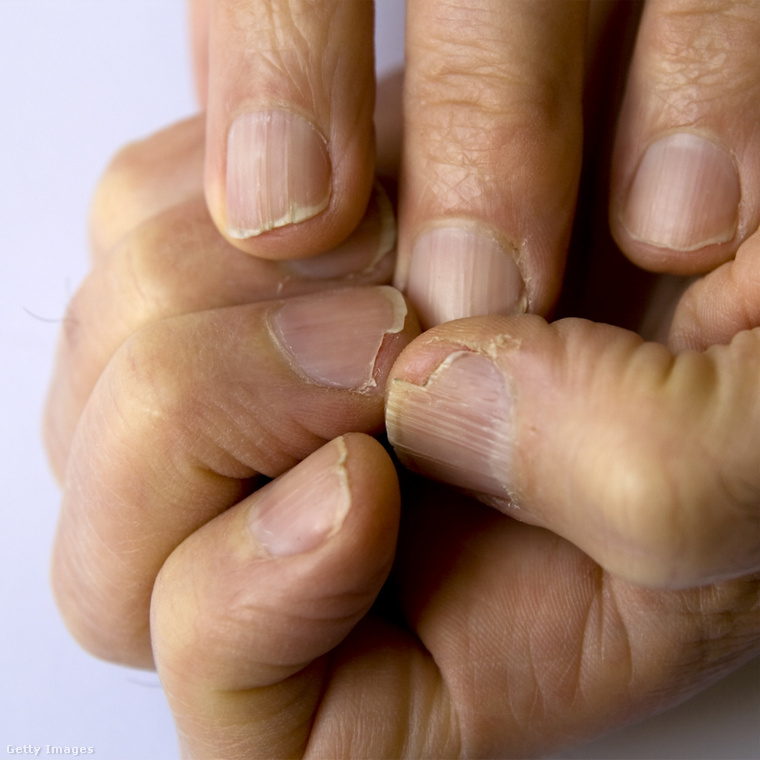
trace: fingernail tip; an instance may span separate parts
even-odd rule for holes
[[[344,436],[341,436],[333,441],[338,449],[338,458],[334,465],[334,470],[339,482],[339,502],[336,509],[333,527],[326,537],[328,539],[336,534],[340,531],[351,508],[352,504],[352,494],[349,477],[348,466],[348,450]]]
[[[511,451],[511,404],[504,380],[492,359],[485,353],[460,350],[449,355],[420,383],[398,378],[392,382],[386,402],[386,424],[389,440],[400,459],[409,469],[468,490],[500,495],[506,494],[507,485],[503,476]]]
[[[352,506],[352,496],[348,471],[348,450],[344,439],[340,437],[327,444],[278,480],[272,482],[256,495],[254,508],[248,518],[248,526],[262,555],[274,559],[306,554],[318,550],[331,538],[340,532]],[[280,489],[290,484],[290,492],[285,497]]]
[[[275,220],[269,221],[257,227],[237,227],[228,225],[227,234],[230,239],[244,240],[257,237],[267,232],[284,227],[297,224],[312,219],[324,211],[329,206],[330,194],[324,201],[318,204],[307,207],[293,204],[287,214]]]
[[[343,288],[281,302],[269,311],[267,321],[270,335],[297,374],[305,380],[319,385],[369,394],[387,374],[398,352],[398,340],[388,340],[404,331],[409,312],[403,296],[389,285],[372,288]]]

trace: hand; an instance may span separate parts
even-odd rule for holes
[[[550,313],[559,293],[581,167],[582,131],[588,133],[587,154],[607,146],[607,134],[597,135],[596,102],[617,106],[618,91],[624,91],[611,167],[610,225],[620,247],[636,264],[658,271],[700,275],[731,259],[760,222],[760,153],[755,136],[760,91],[759,4],[755,2],[709,4],[698,0],[649,0],[645,6],[626,83],[614,79],[637,21],[635,4],[546,2],[410,0],[407,7],[403,150],[397,285],[409,295],[426,327],[458,317],[487,314]],[[349,232],[361,215],[373,176],[372,103],[372,3],[332,0],[315,5],[301,0],[191,0],[198,90],[208,110],[206,197],[219,230],[242,249],[260,256],[279,256],[291,249],[311,253],[327,248]],[[272,155],[287,155],[311,169],[289,179]]]
[[[173,553],[160,572],[153,596],[152,625],[157,662],[188,757],[528,757],[575,743],[674,705],[760,652],[760,584],[758,542],[758,330],[741,332],[730,345],[677,355],[620,328],[571,319],[548,325],[535,316],[473,318],[438,327],[409,344],[392,370],[387,403],[388,434],[405,462],[414,469],[466,489],[489,507],[455,491],[412,478],[403,480],[403,510],[393,575],[371,611],[393,553],[397,504],[393,476],[375,450],[350,436],[332,444],[190,537]],[[291,544],[294,526],[322,514],[328,497],[332,508],[327,537],[304,552],[269,552],[267,542]],[[685,326],[693,290],[680,300],[675,324]],[[758,262],[758,239],[743,247],[737,260]],[[304,484],[321,496],[304,505]]]
[[[403,461],[417,471],[469,490],[481,503],[451,489],[407,476],[403,482],[403,510],[393,575],[372,609],[366,612],[386,575],[395,537],[396,501],[393,476],[370,447],[351,437],[332,444],[185,541],[162,567],[153,595],[152,622],[158,667],[175,715],[184,749],[189,757],[527,757],[550,752],[675,705],[760,652],[760,585],[758,541],[758,437],[760,410],[756,382],[760,353],[756,328],[740,332],[729,345],[677,354],[619,328],[576,319],[548,325],[536,316],[467,319],[432,329],[405,348],[390,375],[387,403],[388,433]],[[738,305],[746,280],[709,275],[678,300],[671,338],[675,346],[687,325],[704,340],[746,315],[739,310],[700,325],[688,319],[700,294]],[[322,498],[329,483],[335,517],[326,539],[303,553],[268,552],[266,541],[291,542],[293,524],[323,512],[323,500],[304,506],[303,486],[318,483]],[[730,268],[758,271],[760,238],[744,245]],[[653,298],[653,315],[668,325],[668,312]],[[261,532],[261,524],[278,512],[283,518]]]
[[[589,737],[675,703],[751,656],[758,648],[758,585],[756,575],[685,590],[650,590],[611,575],[570,542],[547,530],[518,522],[446,488],[413,479],[404,482],[404,514],[398,529],[398,484],[385,452],[366,436],[352,433],[319,445],[349,429],[376,430],[380,422],[380,391],[391,360],[414,333],[411,323],[400,333],[383,318],[401,312],[397,296],[352,289],[288,301],[249,303],[291,285],[313,291],[325,284],[292,277],[290,265],[247,258],[219,239],[198,198],[149,216],[146,197],[129,197],[168,175],[163,151],[173,150],[186,123],[124,153],[106,179],[97,206],[131,210],[139,227],[101,257],[73,304],[49,412],[50,430],[66,429],[71,399],[81,398],[75,434],[63,451],[64,503],[53,566],[57,597],[74,635],[98,655],[135,665],[157,664],[188,756],[485,756],[534,754]],[[619,374],[665,349],[644,347],[631,334],[577,322],[551,327],[524,317],[464,322],[440,328],[410,345],[397,365],[389,397],[391,433],[400,450],[419,415],[397,414],[431,364],[461,350],[464,335],[476,360],[486,346],[501,377],[555,378],[555,406],[545,412],[540,394],[527,392],[520,431],[556,421],[532,461],[520,462],[528,477],[564,465],[550,476],[564,482],[574,463],[554,456],[585,429],[572,423],[579,386],[559,382],[573,366],[582,377],[597,375],[608,395],[580,395],[589,450],[618,428],[590,415],[594,401],[614,403],[619,384],[603,385],[605,367]],[[331,352],[309,351],[301,368],[281,329],[289,324],[331,341]],[[368,354],[355,345],[336,366],[331,361],[334,335],[348,323],[374,333]],[[72,395],[78,367],[97,367],[89,394]],[[523,338],[525,370],[503,348],[507,335]],[[324,374],[328,367],[353,368],[339,383]],[[406,461],[424,470],[424,459],[407,445]],[[520,502],[528,519],[538,522],[532,498]],[[561,533],[561,510],[542,518]],[[256,473],[279,477],[260,489]],[[373,313],[382,318],[372,326],[356,317]],[[599,478],[577,497],[596,496]],[[441,473],[462,485],[454,467]],[[365,387],[372,366],[379,385]],[[501,468],[509,488],[514,469]],[[103,361],[100,346],[114,346]]]
[[[54,586],[63,615],[79,642],[99,656],[139,667],[153,664],[147,615],[155,576],[168,555],[188,535],[253,490],[262,476],[276,477],[326,442],[348,431],[382,431],[384,380],[396,355],[418,330],[399,293],[388,287],[356,287],[386,281],[392,270],[392,214],[380,189],[355,233],[339,248],[309,260],[263,261],[243,254],[219,237],[206,211],[197,157],[202,154],[203,122],[195,118],[125,150],[114,162],[97,193],[93,222],[93,268],[69,306],[47,409],[45,431],[50,460],[63,485],[63,506],[53,560]]]

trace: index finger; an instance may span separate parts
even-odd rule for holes
[[[317,4],[306,0],[220,0],[210,7],[208,50],[208,98],[205,185],[208,206],[218,228],[233,244],[249,253],[268,258],[312,255],[335,246],[356,226],[366,206],[372,183],[374,164],[373,106],[374,102],[373,7],[371,0],[323,0]],[[195,6],[202,24],[203,4]]]

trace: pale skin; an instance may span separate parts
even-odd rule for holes
[[[686,291],[632,293],[628,281],[615,281],[622,312],[650,299],[642,320],[664,343],[646,343],[626,329],[579,320],[548,323],[536,316],[487,316],[438,327],[415,339],[419,327],[385,291],[362,291],[366,322],[354,303],[319,291],[387,281],[389,270],[381,263],[321,280],[288,269],[296,240],[313,221],[266,233],[257,259],[220,237],[203,201],[204,126],[199,118],[172,128],[122,153],[100,185],[93,219],[94,269],[73,301],[48,409],[47,436],[51,459],[64,485],[64,502],[53,567],[54,586],[65,619],[84,646],[102,657],[141,667],[158,667],[188,757],[523,757],[549,751],[675,704],[756,654],[760,646],[759,472],[760,240],[753,233],[750,165],[733,242],[713,243],[689,259],[689,272],[701,275]],[[309,336],[329,342],[342,324],[351,324],[382,344],[368,359],[375,382],[346,388],[328,378],[365,377],[368,357],[357,352],[342,360],[299,366],[283,343],[282,299],[306,294],[306,311],[331,298],[335,320]],[[459,472],[455,459],[472,409],[471,398],[441,393],[450,366],[481,396],[491,382],[494,411],[482,433],[504,457],[476,474]],[[401,527],[397,476],[385,452],[365,434],[382,428],[385,391],[390,436],[408,465],[426,474],[433,448],[440,455],[434,475],[468,487],[480,502],[444,485],[404,478]],[[428,428],[413,427],[409,408],[424,387],[457,423],[456,440],[432,439]],[[657,268],[683,272],[684,251],[656,249]],[[626,239],[612,226],[626,254],[642,264],[653,246]],[[321,482],[321,502],[303,505],[303,483]],[[577,284],[584,296],[595,292],[593,269]],[[404,197],[401,193],[400,257],[404,257]],[[264,491],[257,490],[256,474],[276,478]],[[551,176],[540,175],[534,192],[553,185]],[[552,292],[536,267],[535,287]],[[380,603],[371,606],[394,566]],[[286,514],[278,524],[261,515]]]

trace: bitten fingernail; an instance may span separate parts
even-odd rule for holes
[[[513,314],[526,310],[523,299],[525,286],[513,252],[508,252],[492,236],[468,227],[442,226],[424,232],[417,240],[412,251],[406,287],[406,293],[419,315],[423,327],[427,328],[458,318],[495,314]]]
[[[270,329],[278,345],[297,371],[308,379],[322,385],[362,391],[375,387],[379,376],[385,376],[396,353],[395,349],[385,345],[386,337],[399,333],[403,330],[407,314],[407,308],[403,296],[392,287],[383,286],[374,288],[357,288],[329,291],[286,301],[270,314]]]
[[[452,353],[430,376],[423,386],[399,379],[391,381],[386,404],[386,423],[389,440],[403,463],[415,471],[456,486],[503,497],[507,490],[501,474],[508,472],[511,453],[511,400],[504,378],[495,364],[485,355],[468,351]]]
[[[279,479],[271,483],[259,492],[249,516],[249,526],[256,539],[266,550],[269,555],[276,557],[289,556],[315,550],[331,536],[339,531],[351,507],[351,496],[346,468],[347,451],[344,440],[340,438],[324,446]]]
[[[258,235],[269,230],[309,219],[328,207],[331,191],[331,167],[326,140],[311,123],[291,112],[280,110],[262,110],[242,114],[235,119],[228,132],[226,189],[227,231],[231,238],[244,239]]]

